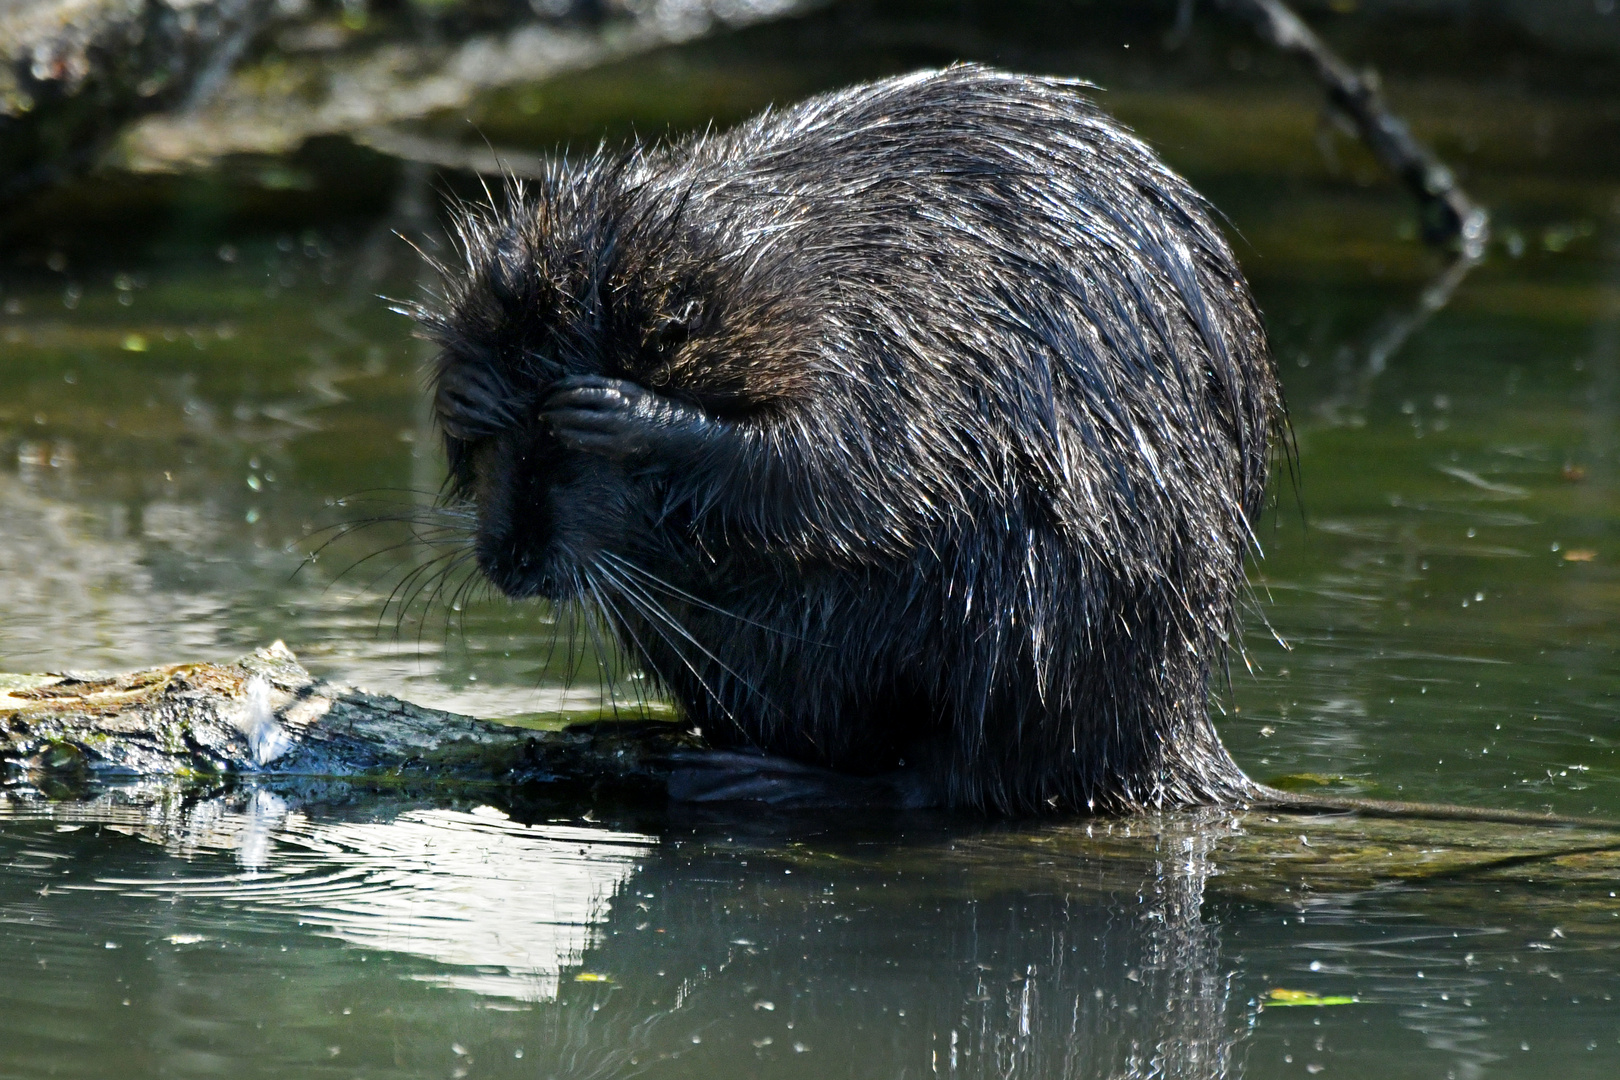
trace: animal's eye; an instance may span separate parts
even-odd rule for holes
[[[665,320],[658,327],[655,333],[655,346],[661,350],[679,345],[690,337],[690,329],[684,322],[673,320]]]

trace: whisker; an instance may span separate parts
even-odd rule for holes
[[[451,594],[448,601],[444,633],[442,644],[448,648],[452,626],[452,615],[464,643],[466,638],[465,619],[470,595],[482,579],[477,573],[469,573],[463,577],[460,583]]]
[[[739,674],[699,641],[694,635],[661,604],[641,587],[630,581],[616,577],[606,568],[599,565],[599,569],[627,600],[633,603],[645,615],[659,619],[740,684],[754,694],[755,698],[769,707],[769,700],[759,689]],[[674,644],[665,635],[665,639],[674,649]]]
[[[553,605],[550,609],[552,630],[545,658],[542,663],[541,675],[542,679],[550,671],[555,658],[559,632],[561,625],[560,614]]]
[[[373,559],[413,544],[420,544],[431,547],[463,544],[476,523],[476,514],[468,507],[404,505],[390,507],[389,511],[326,526],[311,533],[304,541],[316,545],[289,575],[289,580],[293,579],[335,544],[362,531],[385,525],[402,525],[408,527],[410,539],[368,553],[341,570],[326,587],[328,591],[337,581]]]
[[[396,604],[395,635],[399,635],[410,610],[425,591],[433,586],[468,558],[471,552],[446,552],[419,567],[397,586],[389,600]],[[385,602],[382,614],[386,613],[388,606]],[[405,594],[401,599],[395,600],[401,593]]]
[[[578,673],[582,659],[576,654],[577,624],[581,614],[577,605],[570,603],[565,608],[568,619],[567,633],[565,639],[565,701],[567,689],[571,689],[575,677]]]
[[[438,552],[431,557],[414,565],[394,588],[384,606],[385,610],[395,599],[404,586],[418,575],[457,557],[464,552],[466,548],[453,548],[449,550]],[[371,580],[368,586],[382,580],[395,571],[398,567],[390,567]]]
[[[453,552],[443,553],[412,568],[390,591],[379,610],[376,629],[380,632],[382,621],[401,589],[417,575],[427,572],[438,563],[453,556]],[[371,593],[380,583],[399,570],[399,566],[389,566],[360,587],[358,591],[360,595]]]
[[[779,628],[770,626],[716,605],[684,590],[623,557],[611,552],[603,551],[602,555],[611,560],[617,568],[627,574],[634,576],[647,587],[659,589],[674,597],[704,609],[747,625],[770,633],[822,647],[830,647],[825,643],[812,640]]]
[[[598,663],[599,700],[606,697],[615,720],[619,719],[616,696],[612,692],[610,674],[607,667],[608,653],[600,632],[599,620],[593,620],[587,614],[586,621],[587,629],[596,648]],[[599,590],[588,574],[584,574],[581,579],[585,589],[594,599],[594,607],[601,609],[602,605]]]
[[[436,606],[455,573],[462,568],[473,555],[472,551],[466,551],[447,563],[442,572],[435,576],[431,589],[426,595],[423,618],[418,625],[417,646],[419,652],[431,617],[431,610]],[[449,612],[446,608],[446,624],[448,628]]]
[[[709,684],[703,675],[672,639],[649,618],[646,625],[667,644],[676,657],[686,668],[704,691],[727,718],[735,721],[735,717],[718,694]],[[616,615],[620,624],[635,643],[638,649],[645,655],[647,651],[645,646],[611,600],[604,595],[601,600]],[[639,612],[645,615],[640,606],[630,595],[621,593],[621,597]]]
[[[372,560],[399,550],[418,546],[419,542],[415,537],[380,549],[357,559],[333,577],[322,590],[323,596],[341,582],[343,578]],[[369,591],[379,582],[398,569],[398,566],[390,566],[381,573],[369,580],[360,589],[361,593]],[[452,541],[433,541],[432,546],[452,546]],[[455,541],[454,546],[459,548],[463,541]],[[435,560],[446,556],[442,554],[435,556]]]

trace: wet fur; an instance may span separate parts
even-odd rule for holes
[[[628,649],[717,746],[754,749],[847,773],[910,775],[931,800],[1011,812],[1064,808],[1108,810],[1253,800],[1260,792],[1227,755],[1207,715],[1208,684],[1229,650],[1280,409],[1273,367],[1249,291],[1202,198],[1069,82],[957,67],[851,88],[753,119],[732,131],[561,166],[495,208],[466,208],[457,221],[465,263],[447,274],[447,297],[422,318],[443,349],[434,381],[455,496],[476,507],[479,567],[507,594],[598,605]]]

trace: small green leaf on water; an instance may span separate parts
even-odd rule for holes
[[[611,976],[603,973],[585,972],[579,972],[574,977],[574,982],[581,982],[611,983],[615,981]]]
[[[1268,1006],[1284,1007],[1301,1006],[1328,1006],[1354,1004],[1359,1000],[1351,996],[1335,995],[1324,996],[1312,992],[1278,988],[1269,991],[1264,1003]]]

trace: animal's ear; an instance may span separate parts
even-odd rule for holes
[[[497,301],[508,307],[517,305],[526,293],[525,280],[527,276],[529,254],[515,225],[502,231],[492,246],[488,269],[488,279],[490,291]]]

